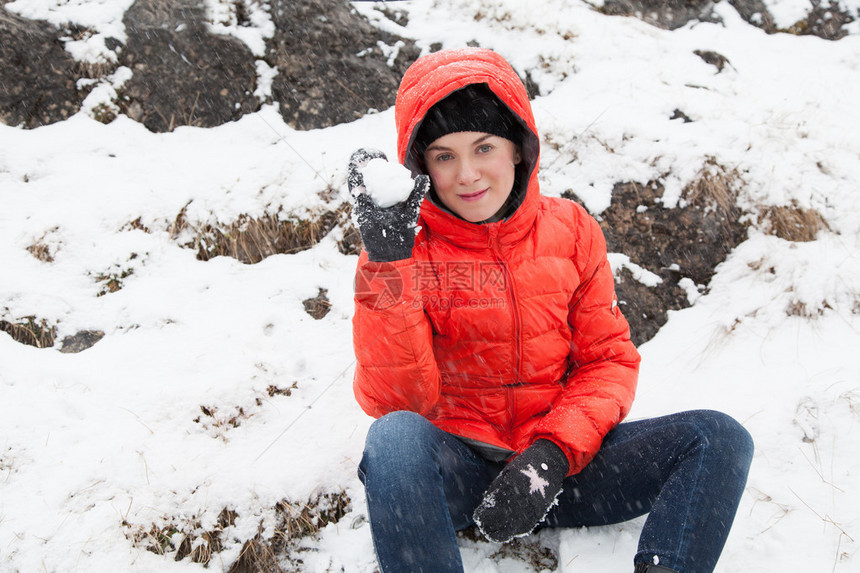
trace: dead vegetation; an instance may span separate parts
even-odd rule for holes
[[[293,217],[283,218],[278,214],[266,214],[260,217],[241,216],[234,222],[225,226],[215,226],[208,224],[197,226],[188,221],[184,208],[168,228],[171,237],[177,240],[187,236],[181,246],[197,250],[197,260],[206,261],[218,256],[228,256],[247,264],[257,263],[271,255],[296,253],[313,247],[337,225],[346,225],[349,218],[348,205],[342,205],[336,209],[301,219]]]
[[[695,179],[684,189],[683,196],[688,203],[715,212],[721,220],[735,221],[743,214],[737,204],[738,193],[742,182],[742,177],[736,169],[730,169],[718,163],[715,158],[709,157],[699,171]]]
[[[188,556],[194,563],[208,564],[213,554],[220,552],[223,548],[221,537],[225,529],[234,525],[237,515],[235,511],[225,507],[218,516],[215,527],[210,531],[202,531],[199,521],[188,524],[190,532],[183,532],[179,526],[171,520],[168,524],[161,526],[152,524],[148,529],[142,526],[134,526],[124,520],[122,524],[127,530],[126,535],[136,547],[142,547],[148,551],[161,555],[174,554],[174,561],[180,561]]]
[[[824,315],[827,310],[832,310],[832,306],[825,300],[816,305],[811,305],[804,301],[793,299],[786,307],[785,312],[788,317],[797,317],[809,320],[819,318]]]
[[[307,313],[316,320],[320,320],[328,314],[331,309],[331,304],[327,296],[327,289],[319,288],[318,296],[306,299],[303,302],[304,309]]]
[[[550,548],[542,544],[538,536],[534,535],[522,538],[516,538],[509,542],[501,545],[488,558],[497,562],[503,559],[513,559],[527,563],[536,571],[558,571],[558,555]],[[467,540],[476,543],[488,543],[475,525],[457,533],[458,538]]]
[[[786,206],[773,206],[765,208],[758,218],[759,226],[767,233],[789,241],[798,242],[809,242],[815,240],[819,232],[823,230],[829,231],[830,227],[822,215],[816,210],[799,207],[796,203]]]
[[[212,429],[220,435],[226,429],[239,427],[244,421],[250,417],[243,407],[239,406],[234,407],[225,413],[216,406],[212,406],[200,405],[201,415],[194,419],[193,422],[202,425],[208,429]]]
[[[351,501],[345,492],[326,493],[315,496],[303,503],[282,500],[273,509],[277,516],[273,536],[264,538],[262,520],[255,537],[245,542],[238,558],[228,569],[229,573],[283,573],[300,570],[299,565],[301,561],[293,555],[304,540],[314,538],[327,524],[339,521],[350,509]],[[172,556],[176,562],[189,558],[192,562],[208,565],[214,556],[224,549],[228,529],[234,526],[239,516],[235,510],[225,507],[218,516],[215,527],[210,530],[203,530],[199,519],[184,521],[169,519],[163,524],[153,524],[148,527],[122,522],[127,537],[133,545],[163,556]],[[290,569],[284,569],[282,565],[290,565]]]
[[[27,247],[27,251],[31,253],[35,258],[43,262],[50,263],[54,261],[54,253],[52,248],[40,240]]]
[[[287,397],[291,396],[293,390],[298,388],[298,382],[294,382],[290,387],[284,388],[279,387],[273,384],[268,386],[266,390],[267,395],[271,398],[277,395],[287,396]],[[261,405],[262,401],[259,397],[257,400],[257,405]]]
[[[57,250],[57,246],[51,244],[50,236],[58,232],[59,227],[54,227],[45,232],[45,233],[31,245],[26,250],[38,260],[48,263],[53,263]]]
[[[259,413],[266,400],[279,396],[288,397],[292,395],[292,391],[298,389],[298,382],[294,381],[290,386],[282,387],[270,383],[264,391],[256,391],[253,402],[248,402],[244,405],[222,406],[211,404],[201,404],[199,408],[200,414],[191,420],[212,437],[227,441],[229,431],[240,426],[246,421]]]
[[[110,273],[104,273],[100,274],[95,277],[96,282],[103,284],[96,296],[100,297],[108,294],[117,292],[122,289],[124,279],[127,278],[133,274],[133,269],[125,269]]]
[[[720,165],[715,158],[708,158],[702,165],[696,176],[682,191],[681,199],[676,207],[667,208],[663,201],[665,188],[660,179],[643,184],[636,182],[618,182],[613,189],[611,206],[600,214],[600,225],[606,237],[609,252],[626,254],[633,263],[659,276],[662,282],[654,287],[640,283],[625,269],[616,275],[616,290],[622,310],[631,327],[631,337],[637,345],[651,339],[668,319],[668,311],[681,309],[690,305],[686,290],[679,285],[681,279],[690,279],[694,285],[706,286],[714,275],[716,267],[747,237],[748,219],[738,205],[738,195],[744,182],[737,170]],[[577,200],[574,194],[566,192],[561,196]]]
[[[56,326],[51,325],[44,319],[38,319],[34,316],[28,316],[12,322],[4,320],[0,320],[0,331],[8,333],[13,339],[20,343],[38,348],[48,348],[53,347],[56,339]]]

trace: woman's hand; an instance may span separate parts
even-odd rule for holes
[[[420,206],[430,184],[429,176],[419,175],[413,181],[413,187],[407,198],[403,201],[386,208],[380,207],[367,192],[361,170],[370,160],[378,158],[387,159],[381,151],[361,148],[354,152],[350,159],[348,173],[348,184],[353,205],[353,217],[358,227],[365,248],[371,261],[388,262],[411,258]]]
[[[528,534],[545,518],[560,492],[569,467],[566,455],[554,442],[544,439],[539,439],[508,464],[489,486],[481,503],[472,515],[481,532],[491,541],[503,543]]]

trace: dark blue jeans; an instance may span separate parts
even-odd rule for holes
[[[621,424],[607,435],[598,454],[580,473],[566,478],[561,495],[541,527],[575,527],[614,524],[648,513],[633,562],[653,562],[656,555],[660,565],[682,573],[712,572],[727,538],[746,481],[754,445],[748,432],[737,421],[719,412],[700,410]],[[472,525],[472,513],[503,464],[486,461],[471,448],[416,413],[396,411],[375,421],[369,430],[358,474],[364,484],[373,541],[380,567],[384,573],[437,573],[464,571],[455,532]]]

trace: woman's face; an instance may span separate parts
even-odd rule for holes
[[[515,174],[515,167],[521,160],[520,150],[513,142],[502,137],[480,132],[456,132],[441,137],[432,142],[425,151],[424,160],[437,195],[447,208],[469,222],[491,222],[500,217],[499,213],[512,191]]]

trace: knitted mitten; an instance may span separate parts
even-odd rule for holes
[[[391,262],[411,257],[415,238],[416,226],[421,204],[430,184],[429,176],[420,175],[415,178],[412,190],[406,200],[386,208],[380,207],[366,191],[361,169],[372,159],[378,158],[387,159],[381,151],[360,149],[353,153],[350,159],[348,171],[348,184],[353,203],[354,219],[358,227],[365,248],[371,261],[382,262]]]
[[[539,439],[507,465],[489,486],[482,501],[473,514],[474,521],[489,540],[496,542],[506,542],[516,537],[527,535],[544,519],[561,490],[569,465],[564,452],[552,441]]]

